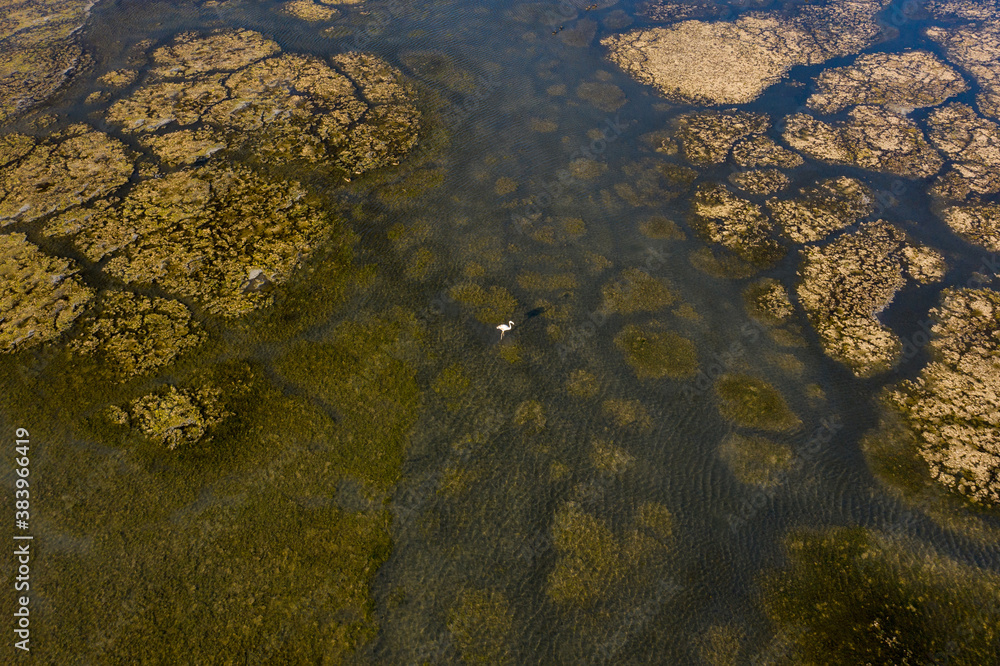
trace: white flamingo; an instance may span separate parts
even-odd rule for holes
[[[502,324],[495,327],[501,331],[501,339],[502,341],[504,333],[510,330],[514,325],[514,321],[509,321],[508,324]]]

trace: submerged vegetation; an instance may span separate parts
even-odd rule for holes
[[[886,419],[881,430],[870,435],[866,448],[873,466],[889,484],[903,489],[917,501],[932,482],[980,507],[1000,507],[1000,386],[997,381],[1000,356],[1000,294],[990,289],[963,289],[944,291],[941,304],[931,312],[935,319],[930,346],[932,359],[917,378],[888,389],[882,399],[894,418]]]
[[[799,299],[820,336],[826,353],[850,367],[859,376],[869,376],[889,369],[896,361],[901,351],[901,341],[877,319],[876,315],[891,303],[896,293],[906,284],[904,274],[919,282],[934,282],[944,275],[944,259],[933,249],[908,244],[902,232],[882,219],[864,224],[855,232],[841,236],[826,246],[804,248],[798,291]]]
[[[781,393],[769,383],[757,377],[743,374],[727,374],[719,378],[715,384],[715,392],[719,400],[718,408],[721,415],[740,426],[775,432],[781,432],[795,429],[801,425],[801,421],[790,409]]]
[[[941,51],[897,49],[884,0],[735,8],[706,2],[522,4],[496,12],[475,5],[396,8],[370,0],[207,0],[131,15],[104,3],[84,30],[89,3],[0,2],[0,318],[0,418],[31,427],[42,483],[37,533],[46,549],[38,639],[56,662],[138,660],[340,663],[764,663],[983,663],[998,651],[995,517],[1000,500],[999,297],[969,260],[1000,248],[995,22],[954,0],[935,0],[914,21],[946,16],[924,32]],[[908,537],[862,529],[795,530],[801,520],[851,524],[892,514],[897,501],[935,522],[941,533],[905,528]],[[783,564],[757,581],[778,655],[750,654],[770,638],[747,583],[758,566],[775,566],[774,537],[790,527]],[[719,510],[741,492],[759,524],[743,541],[718,532]],[[936,297],[926,346],[906,332],[908,317]],[[858,483],[858,429],[878,422],[860,444],[869,467],[890,493]],[[783,104],[739,109],[775,85]],[[793,67],[823,64],[809,93]],[[584,49],[598,34],[612,67]],[[954,559],[927,548],[930,537],[954,550]]]
[[[835,665],[933,663],[940,660],[970,666],[989,662],[1000,650],[1000,608],[995,601],[1000,595],[1000,577],[920,546],[886,534],[859,529],[835,528],[823,531],[795,531],[785,539],[785,548],[790,561],[788,569],[764,578],[764,605],[778,631],[792,638],[790,658],[797,663],[819,663]]]
[[[7,351],[39,344],[55,338],[68,328],[82,313],[93,296],[93,290],[87,287],[76,275],[78,271],[72,261],[46,255],[26,239],[25,234],[14,233],[0,235],[0,275],[3,279],[0,285],[0,322],[3,326],[0,335],[0,350]]]

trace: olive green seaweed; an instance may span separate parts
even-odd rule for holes
[[[663,377],[680,378],[692,377],[697,371],[697,353],[693,342],[672,331],[662,330],[650,325],[643,327],[631,324],[624,327],[615,338],[614,342],[617,347],[624,352],[626,360],[638,377],[658,379]]]
[[[726,418],[741,426],[776,432],[781,432],[796,429],[801,425],[801,421],[789,408],[781,393],[769,383],[757,377],[743,374],[725,374],[715,382],[715,391],[719,401],[719,411]]]
[[[854,666],[858,664],[911,664],[934,663],[944,659],[947,663],[975,666],[991,662],[1000,651],[1000,578],[991,573],[931,551],[922,546],[858,528],[834,528],[822,531],[797,530],[784,539],[789,568],[764,577],[764,605],[776,629],[793,637],[791,658],[794,663]]]

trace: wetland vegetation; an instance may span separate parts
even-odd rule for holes
[[[826,0],[818,3],[601,0],[478,4],[449,0],[181,0],[177,2],[0,0],[0,425],[32,431],[32,647],[45,663],[193,662],[394,663],[991,664],[1000,654],[1000,265],[1000,66],[1000,8],[990,1],[933,0],[912,13],[887,0]]]

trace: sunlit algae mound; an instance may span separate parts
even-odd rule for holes
[[[757,169],[739,171],[731,173],[728,179],[731,184],[751,194],[764,195],[764,196],[776,193],[788,187],[790,180],[787,176],[777,169]]]
[[[930,347],[932,360],[914,381],[905,381],[887,392],[883,402],[900,415],[896,424],[902,436],[914,443],[917,455],[926,463],[931,478],[976,504],[1000,506],[1000,293],[986,289],[945,290],[940,306],[931,312],[935,320]]]
[[[97,210],[87,218],[79,220],[73,236],[75,245],[93,262],[108,259],[102,270],[128,284],[157,285],[171,294],[198,299],[210,313],[236,317],[270,301],[266,284],[285,282],[302,257],[311,253],[334,228],[327,214],[306,201],[306,192],[296,183],[266,180],[244,167],[225,168],[208,166],[179,171],[143,182],[133,189],[118,208]]]
[[[0,234],[0,351],[10,351],[31,346],[54,338],[68,328],[82,313],[94,294],[76,276],[77,270],[71,260],[46,255],[26,239],[24,233]]]
[[[692,164],[703,166],[724,162],[733,144],[740,139],[752,134],[761,134],[767,130],[770,124],[767,115],[734,111],[724,112],[705,111],[691,113],[680,116],[675,136],[680,140],[685,156]]]
[[[944,198],[962,200],[973,194],[980,195],[1000,192],[1000,127],[996,123],[979,117],[972,108],[964,104],[954,103],[945,107],[934,110],[928,118],[930,142],[950,160],[950,166],[934,183],[931,193]]]
[[[749,102],[759,96],[765,88],[779,81],[793,65],[818,64],[834,57],[856,53],[872,43],[881,31],[873,17],[886,3],[881,0],[856,0],[816,6],[805,6],[793,14],[756,14],[742,17],[733,22],[684,21],[668,27],[643,29],[604,38],[601,43],[608,48],[610,58],[643,83],[655,85],[669,98],[681,102],[707,104],[736,104]]]
[[[113,406],[109,412],[111,419],[121,425],[131,425],[152,441],[171,450],[190,444],[209,441],[207,434],[229,415],[220,402],[222,391],[211,386],[198,389],[179,389],[171,386],[164,391],[149,394],[131,402],[127,411]]]
[[[151,298],[123,291],[110,291],[103,293],[98,306],[99,314],[87,316],[79,328],[80,334],[70,343],[70,348],[78,353],[95,356],[122,380],[149,373],[172,362],[179,354],[200,344],[206,336],[185,305],[177,301],[155,297]]]
[[[769,266],[784,254],[784,249],[772,237],[773,225],[770,219],[760,206],[737,196],[724,186],[707,184],[699,187],[692,200],[692,226],[703,238],[726,248],[741,258],[758,266]]]
[[[109,108],[108,120],[137,135],[153,149],[176,151],[188,141],[193,152],[203,149],[205,143],[223,145],[232,150],[250,149],[260,161],[281,162],[291,159],[329,162],[354,175],[397,162],[415,143],[420,118],[409,89],[403,84],[399,72],[377,57],[354,53],[339,54],[329,62],[314,56],[281,53],[278,44],[246,30],[209,35],[183,34],[171,45],[153,52],[154,67],[145,85]],[[193,135],[182,135],[173,141],[163,138],[186,128],[199,130]]]
[[[788,569],[767,576],[763,583],[765,608],[780,635],[788,638],[787,663],[832,666],[856,666],[860,664],[947,664],[974,666],[993,663],[1000,652],[1000,579],[994,574],[944,556],[918,544],[856,528],[836,528],[821,532],[795,531],[784,540],[789,562]]]
[[[804,161],[802,157],[778,145],[771,138],[761,135],[753,135],[738,141],[733,147],[733,158],[738,165],[744,167],[768,167],[791,168],[801,166]]]
[[[826,246],[812,246],[802,249],[803,260],[799,270],[801,281],[798,287],[799,298],[820,338],[827,354],[851,368],[857,376],[869,376],[890,369],[901,351],[901,344],[897,337],[877,320],[876,315],[892,301],[896,292],[905,285],[904,273],[921,282],[931,282],[944,276],[944,259],[930,248],[913,246],[907,243],[904,234],[882,219],[861,225],[857,231],[841,236]]]
[[[92,6],[97,3],[92,0],[0,0],[0,125],[18,114],[36,107],[57,92],[87,61],[74,34],[85,22]]]
[[[831,114],[855,105],[882,105],[904,113],[916,108],[935,106],[967,89],[967,84],[956,71],[926,51],[911,51],[897,54],[881,53],[862,55],[850,66],[825,70],[816,80],[817,91],[807,100],[807,106],[817,112]]]
[[[307,21],[315,22],[328,21],[336,18],[339,13],[336,9],[312,2],[312,0],[292,0],[281,5],[281,11],[297,18]]]
[[[942,46],[948,59],[961,67],[973,76],[981,89],[977,96],[977,102],[981,111],[987,115],[1000,119],[1000,23],[993,14],[990,20],[977,25],[962,26],[950,29],[936,26],[927,28],[926,35]]]
[[[75,125],[64,131],[56,134],[26,150],[35,140],[15,135],[5,137],[9,155],[13,158],[0,173],[0,227],[16,222],[32,221],[50,213],[63,211],[72,207],[112,193],[127,182],[134,170],[129,152],[120,141],[82,125]]]
[[[914,178],[923,178],[937,173],[943,165],[943,158],[925,139],[920,129],[912,120],[879,106],[857,106],[851,110],[847,121],[829,124],[806,114],[795,114],[786,118],[783,139],[794,149],[816,159],[838,164],[854,165],[862,168]]]
[[[975,205],[948,207],[943,212],[943,216],[946,222],[956,233],[972,243],[978,244],[994,252],[1000,252],[1000,205],[993,203],[984,203]]]
[[[864,184],[853,178],[844,176],[819,181],[816,185],[803,189],[799,198],[784,200],[774,199],[768,200],[767,205],[773,216],[782,226],[786,235],[795,242],[801,243],[820,240],[834,231],[847,227],[871,213],[874,208],[872,193]]]

